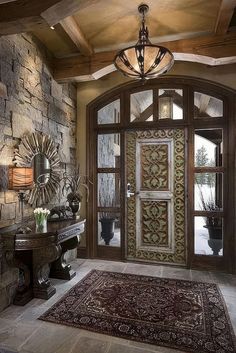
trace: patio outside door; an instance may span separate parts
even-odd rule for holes
[[[185,208],[185,136],[184,129],[162,129],[158,130],[146,130],[130,132],[126,132],[126,177],[128,186],[127,193],[127,218],[126,241],[126,258],[130,260],[150,262],[160,262],[176,264],[186,264]]]

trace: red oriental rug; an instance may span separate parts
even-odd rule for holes
[[[236,353],[235,338],[223,299],[217,285],[213,284],[173,279],[151,277],[145,276],[92,270],[89,274],[71,289],[67,294],[40,317],[41,320],[71,326],[128,339],[174,348],[187,352],[208,353]]]

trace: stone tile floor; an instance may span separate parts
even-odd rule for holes
[[[50,307],[67,291],[87,274],[93,268],[104,270],[138,274],[183,279],[218,283],[227,305],[235,333],[236,333],[236,276],[214,272],[189,270],[167,266],[157,266],[97,260],[85,260],[77,259],[72,263],[72,267],[77,271],[77,276],[70,281],[56,280],[51,280],[57,290],[56,294],[48,300],[34,299],[25,306],[21,307],[12,305],[0,313],[0,352],[9,351],[24,353],[151,353],[155,352],[160,353],[180,353],[179,351],[161,347],[94,333],[84,330],[61,325],[54,324],[37,320],[40,315]]]

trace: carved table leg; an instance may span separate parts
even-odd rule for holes
[[[19,282],[17,287],[15,296],[13,300],[13,304],[17,305],[22,306],[28,303],[33,297],[33,293],[32,289],[31,280],[30,270],[26,263],[23,262],[23,259],[17,257],[17,256],[14,251],[6,251],[5,256],[7,263],[10,267],[16,267],[18,268],[20,272],[19,277]],[[27,261],[27,256],[25,256],[25,260]],[[21,255],[27,255],[25,253]]]
[[[78,239],[77,236],[76,236],[62,243],[61,242],[62,254],[56,261],[51,264],[50,277],[60,279],[69,280],[73,278],[76,274],[76,272],[75,271],[71,269],[71,265],[66,263],[64,256],[67,250],[70,250],[76,248],[78,243]]]
[[[54,245],[46,248],[39,249],[33,250],[33,292],[35,297],[43,299],[48,299],[56,293],[56,288],[52,286],[48,277],[50,270],[49,264],[59,258],[61,254],[61,245]]]

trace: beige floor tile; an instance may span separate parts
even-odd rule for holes
[[[36,307],[40,307],[40,306],[45,304],[46,300],[37,298],[33,298],[25,307],[29,308]]]
[[[234,297],[236,302],[236,287],[234,286],[227,285],[229,286],[219,284],[219,286],[220,290],[223,295],[223,296],[227,296]]]
[[[162,275],[163,278],[171,278],[187,280],[191,280],[191,274],[190,270],[173,267],[167,266],[163,266],[163,270]]]
[[[18,349],[37,329],[34,325],[29,325],[21,323],[18,322],[17,324],[8,328],[4,331],[1,332],[0,337],[0,346],[2,347],[6,347],[10,349]]]
[[[233,313],[229,312],[231,323],[234,331],[235,337],[236,335],[236,313],[235,312]]]
[[[224,273],[216,272],[210,272],[210,275],[211,277],[216,283],[224,285],[235,285],[236,287],[236,276]]]
[[[159,353],[184,353],[177,350],[165,347],[148,344],[140,342],[132,341],[130,341],[130,346],[135,346],[133,347],[145,350],[152,352]],[[138,353],[138,351],[136,352]]]
[[[0,318],[0,333],[1,333],[3,329],[4,331],[6,327],[9,327],[13,325],[15,323],[11,320]]]
[[[163,269],[162,266],[153,266],[136,264],[132,264],[128,263],[126,267],[125,272],[126,273],[136,274],[149,276],[160,277],[162,276]]]
[[[204,271],[190,270],[191,276],[191,280],[199,282],[204,282],[213,283],[215,282],[208,271]]]
[[[100,340],[95,338],[85,337],[87,336],[81,336],[73,347],[71,353],[105,353],[107,352],[110,345],[110,343],[104,340]]]
[[[228,309],[228,311],[233,312],[231,313],[236,313],[236,302],[235,297],[226,295],[225,295],[223,297],[225,301],[226,305]]]
[[[70,264],[74,270],[75,270],[79,269],[84,262],[86,262],[86,260],[84,259],[80,259],[78,258],[72,261],[70,261]]]
[[[151,351],[146,348],[139,348],[126,345],[116,344],[118,343],[112,343],[108,351],[108,353],[151,353],[154,351]]]
[[[61,280],[55,279],[51,278],[53,279],[50,279],[50,281],[52,285],[52,286],[56,287],[56,292],[59,293],[65,292],[65,291],[70,289],[72,286],[71,280],[69,281],[65,280]]]
[[[87,260],[81,267],[82,270],[84,266],[85,267],[92,269],[95,269],[109,271],[119,272],[123,272],[126,266],[126,263],[120,262],[109,261],[95,260]]]
[[[32,326],[38,327],[42,325],[44,321],[36,320],[49,308],[41,305],[40,307],[34,307],[30,308],[25,312],[22,315],[19,319],[18,321],[19,325],[21,323],[25,323],[29,325],[34,325]]]
[[[122,344],[124,345],[128,345],[130,342],[130,340],[125,339],[114,336],[98,333],[86,330],[81,330],[81,336],[86,337],[99,339],[97,340],[103,340],[107,342],[114,343]]]
[[[12,305],[10,306],[0,313],[0,319],[8,319],[16,321],[20,319],[21,315],[27,310],[28,306],[18,306]]]
[[[36,331],[21,347],[22,350],[28,351],[34,353],[69,353],[73,346],[77,337],[79,334],[80,330],[62,325],[52,324],[54,323],[48,323],[44,322],[44,324],[39,328]]]

